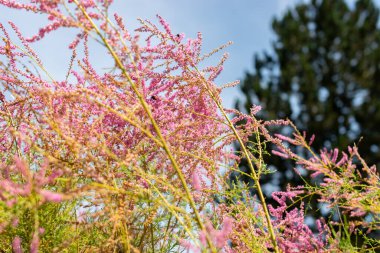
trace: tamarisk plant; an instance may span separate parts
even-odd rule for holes
[[[73,0],[66,1],[38,0],[27,3],[11,0],[0,0],[1,5],[46,16],[49,23],[30,38],[25,38],[14,23],[8,22],[18,40],[13,39],[5,25],[1,23],[0,67],[0,145],[0,249],[7,252],[279,252],[300,252],[345,250],[353,245],[341,243],[343,237],[360,226],[378,230],[379,198],[379,181],[375,168],[365,165],[355,147],[337,163],[337,151],[315,154],[302,136],[296,130],[294,139],[273,135],[267,128],[277,124],[292,124],[285,120],[261,121],[254,118],[260,107],[254,107],[249,116],[223,108],[219,94],[222,89],[236,84],[232,83],[220,88],[213,82],[222,70],[227,55],[223,55],[218,65],[199,68],[200,64],[226,46],[222,46],[207,54],[201,54],[202,36],[192,39],[172,32],[168,23],[158,15],[158,24],[140,19],[141,25],[133,34],[124,26],[123,19],[115,13],[112,19],[108,12],[111,1]],[[263,145],[269,141],[275,143],[279,150],[272,153],[297,161],[298,165],[324,176],[323,183],[315,186],[292,187],[286,192],[273,193],[280,206],[267,206],[260,184],[260,175],[267,172],[263,159],[266,150]],[[32,48],[32,44],[61,27],[78,31],[69,47],[72,52],[65,80],[55,80]],[[321,201],[341,208],[349,215],[363,218],[354,224],[344,224],[345,234],[339,234],[322,221],[317,221],[320,233],[314,234],[304,222],[304,205],[299,208],[292,206],[302,201],[303,194],[318,194]],[[247,159],[257,195],[252,196],[250,187],[245,185],[232,186],[227,177],[231,171],[237,170],[237,161]],[[114,64],[106,70],[98,71],[90,58],[92,40],[102,45]],[[284,141],[311,151],[312,157],[303,158],[290,151]],[[358,174],[353,161],[354,157],[358,157],[366,174]],[[234,153],[229,148],[234,141],[240,144],[242,152]],[[252,148],[248,140],[252,133],[257,135],[257,144]],[[372,220],[365,221],[366,214],[371,214]],[[230,119],[231,112],[238,115]]]

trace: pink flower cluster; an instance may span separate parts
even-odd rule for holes
[[[202,249],[207,249],[208,245],[206,239],[207,236],[211,237],[212,242],[213,240],[213,245],[217,248],[219,252],[223,251],[224,252],[232,252],[228,245],[228,241],[231,233],[233,229],[234,220],[228,217],[225,217],[222,222],[222,228],[219,230],[214,228],[212,224],[208,221],[206,224],[206,231],[200,231],[199,238],[200,246],[197,246],[189,241],[183,240],[180,242],[185,249],[187,249],[187,252],[202,252]]]
[[[50,190],[44,189],[44,187],[54,184],[55,179],[62,173],[59,171],[55,171],[49,175],[45,175],[47,164],[45,164],[36,172],[31,171],[25,162],[17,157],[14,159],[15,163],[11,166],[1,165],[0,184],[0,200],[6,202],[8,207],[12,207],[17,201],[17,197],[27,197],[36,194],[40,196],[42,202],[60,202],[64,199],[64,195]],[[23,184],[17,183],[20,179],[24,182]],[[17,181],[12,178],[17,178]]]
[[[379,230],[380,179],[375,167],[369,167],[361,157],[356,147],[348,148],[348,152],[322,150],[319,154],[312,149],[313,136],[307,140],[305,133],[301,134],[292,123],[286,120],[261,121],[255,118],[261,107],[255,105],[248,116],[238,111],[221,108],[220,90],[213,81],[222,72],[226,54],[217,65],[200,68],[199,64],[225,47],[220,47],[209,54],[202,55],[202,36],[200,32],[195,39],[186,39],[184,34],[174,33],[164,19],[158,15],[159,25],[140,19],[141,25],[134,35],[127,30],[121,17],[107,13],[111,0],[34,0],[24,4],[14,0],[0,0],[0,5],[45,15],[48,23],[32,38],[25,38],[14,23],[8,22],[21,45],[14,40],[4,24],[0,24],[1,35],[0,56],[0,200],[0,245],[5,251],[23,252],[26,248],[32,252],[66,250],[80,247],[97,252],[131,251],[139,252],[187,250],[191,252],[249,252],[273,250],[277,252],[319,252],[339,250],[340,235],[320,220],[316,221],[318,232],[313,232],[305,223],[304,195],[315,195],[320,202],[354,219],[348,221],[349,230],[353,233],[362,229]],[[273,199],[279,203],[275,206],[267,205],[260,184],[260,176],[267,172],[264,157],[267,152],[295,162],[295,170],[302,177],[301,169],[309,173],[316,184],[290,187],[286,192],[273,192]],[[32,48],[32,43],[63,27],[77,30],[77,34],[69,46],[72,53],[65,80],[57,80],[52,77]],[[89,41],[93,38],[105,47],[114,64],[101,70],[90,60],[92,53]],[[236,170],[241,160],[248,161],[252,169],[251,174],[241,171],[254,180],[254,186],[228,181],[228,174]],[[290,136],[272,133],[271,126],[294,127],[294,133]],[[59,224],[49,220],[50,206],[55,207]],[[233,153],[229,145],[237,141],[244,151]],[[275,145],[275,150],[264,149],[268,141]],[[253,186],[258,196],[251,196]],[[58,227],[65,233],[54,231]],[[237,115],[230,119],[228,113]],[[257,139],[252,143],[252,134]],[[237,83],[224,85],[229,87]]]
[[[295,197],[304,193],[304,190],[298,189],[288,189],[288,192],[274,192],[272,195],[274,199],[278,202],[279,206],[275,207],[269,205],[269,209],[274,219],[274,225],[279,233],[278,240],[280,249],[285,252],[322,252],[327,248],[328,244],[327,244],[329,233],[329,227],[319,220],[316,221],[318,227],[319,235],[315,235],[309,227],[305,224],[304,217],[304,203],[301,203],[300,209],[296,208],[290,209],[286,201],[289,200],[293,202]]]

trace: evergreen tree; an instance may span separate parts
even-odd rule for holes
[[[313,146],[316,150],[326,147],[337,148],[345,151],[347,146],[356,143],[368,164],[377,164],[379,169],[380,153],[380,49],[379,10],[371,0],[358,0],[351,9],[344,0],[313,0],[307,3],[301,3],[290,9],[280,18],[274,19],[272,25],[276,38],[273,44],[273,50],[254,57],[254,69],[252,73],[247,73],[241,87],[244,97],[236,103],[237,109],[248,111],[253,104],[259,104],[264,108],[259,117],[266,119],[290,118],[298,128],[316,136]],[[293,171],[294,164],[272,155],[267,160],[268,166],[274,166],[277,172],[263,177],[262,182],[272,189],[284,189],[289,182],[293,185],[300,183],[300,179]],[[314,211],[318,210],[317,204],[310,200]],[[241,165],[241,170],[247,170],[243,161]],[[242,181],[249,179],[242,177]]]

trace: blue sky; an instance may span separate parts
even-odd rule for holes
[[[131,27],[138,24],[131,21],[139,17],[154,20],[157,13],[163,17],[170,23],[172,28],[176,33],[183,32],[188,36],[194,37],[198,31],[202,32],[204,40],[204,50],[209,51],[220,45],[233,40],[233,45],[226,49],[230,56],[221,75],[217,80],[218,84],[227,83],[242,78],[245,70],[250,70],[252,65],[253,53],[269,48],[270,42],[273,37],[270,27],[271,20],[274,15],[279,15],[289,6],[293,5],[298,0],[248,0],[232,1],[210,0],[193,0],[189,1],[181,0],[127,0],[123,1],[116,1],[118,10],[126,17],[130,17],[131,23]],[[233,107],[234,101],[239,92],[237,88],[229,88],[222,93],[223,99],[225,107]]]
[[[138,24],[132,21],[139,17],[154,20],[157,13],[163,17],[170,23],[172,28],[176,33],[183,32],[188,36],[194,37],[198,31],[203,33],[204,41],[204,50],[208,51],[231,40],[235,43],[226,49],[230,56],[221,75],[217,80],[218,84],[227,83],[242,78],[245,70],[251,70],[253,54],[269,47],[273,34],[270,29],[270,22],[273,16],[280,14],[289,6],[293,5],[298,0],[248,0],[232,1],[210,0],[203,1],[195,0],[190,1],[180,0],[127,0],[123,1],[116,1],[116,7],[124,17],[129,17],[131,22],[131,27]],[[239,93],[238,88],[229,88],[222,93],[223,99],[225,107],[233,107],[233,103]]]
[[[189,37],[194,37],[198,31],[203,33],[204,41],[204,51],[206,52],[229,41],[234,41],[233,45],[226,50],[230,55],[223,72],[217,80],[218,84],[230,82],[244,77],[244,72],[252,69],[253,54],[270,48],[270,43],[275,38],[270,28],[272,17],[280,15],[288,8],[303,0],[241,0],[237,1],[215,0],[114,0],[114,5],[111,11],[116,11],[123,17],[131,31],[138,26],[137,18],[155,20],[155,15],[159,14],[171,24],[172,30],[176,33],[184,32]],[[71,40],[70,35],[65,30],[47,37],[45,41],[35,45],[36,50],[41,56],[47,69],[54,75],[60,77],[64,77],[69,56],[68,51],[64,49]],[[0,22],[5,23],[9,20],[14,21],[26,35],[33,35],[45,21],[41,17],[24,13],[11,11],[0,6]],[[225,107],[233,107],[233,102],[239,94],[238,88],[231,88],[224,91],[222,95]],[[103,59],[94,59],[100,61]]]
[[[273,34],[270,29],[270,22],[273,16],[282,13],[285,8],[294,4],[298,0],[242,0],[236,1],[204,0],[114,0],[114,5],[111,11],[117,11],[124,19],[131,30],[138,26],[137,18],[154,20],[157,13],[169,22],[174,32],[178,33],[182,32],[189,37],[195,37],[198,31],[203,33],[204,41],[204,52],[209,51],[229,41],[234,41],[233,45],[226,50],[230,55],[223,72],[217,80],[218,84],[230,82],[242,78],[245,70],[251,70],[253,54],[269,48]],[[47,69],[54,75],[60,77],[64,77],[70,53],[65,49],[70,40],[71,32],[69,35],[65,30],[47,37],[45,41],[35,44],[34,47],[41,57]],[[46,23],[43,18],[23,12],[12,11],[0,6],[0,21],[4,24],[11,20],[19,26],[22,32],[28,35],[34,34],[42,24]],[[230,88],[222,94],[225,106],[232,107],[234,100],[238,94],[238,88]]]

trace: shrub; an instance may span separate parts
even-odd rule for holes
[[[170,252],[174,251],[203,252],[245,252],[274,251],[295,252],[356,250],[349,234],[379,229],[379,177],[374,167],[367,166],[354,146],[340,156],[337,150],[315,153],[304,136],[287,120],[260,121],[255,116],[260,107],[254,107],[249,115],[223,108],[219,95],[222,89],[214,83],[227,56],[223,55],[218,65],[200,68],[200,63],[226,46],[221,46],[209,54],[201,55],[202,34],[194,39],[185,39],[184,35],[173,33],[165,20],[158,16],[158,25],[149,21],[140,20],[141,26],[133,35],[125,28],[122,18],[115,14],[111,20],[107,10],[112,1],[53,1],[41,0],[28,3],[0,0],[2,5],[46,16],[50,22],[31,38],[25,38],[16,26],[9,22],[19,42],[13,40],[1,23],[2,43],[0,47],[1,114],[0,227],[0,248],[5,251],[22,252]],[[313,171],[322,181],[314,185],[290,186],[287,192],[274,193],[278,206],[267,206],[260,184],[260,175],[269,172],[261,158],[268,152],[294,160],[299,168]],[[72,55],[65,80],[56,80],[50,75],[32,48],[32,43],[61,28],[76,29],[77,34],[70,45]],[[319,230],[316,234],[305,223],[305,210],[304,195],[317,194],[320,201],[328,204],[330,208],[339,207],[338,212],[357,217],[357,222],[331,221],[317,221]],[[97,71],[89,58],[93,53],[89,44],[93,40],[105,47],[114,64],[109,71]],[[252,171],[253,186],[237,184],[228,180],[228,175],[237,169],[237,162],[245,158]],[[270,132],[269,127],[278,124],[291,125],[295,131],[292,138]],[[289,144],[305,149],[311,154],[301,157],[290,150]],[[275,143],[278,150],[269,151],[264,147],[267,142]],[[375,247],[377,242],[369,237],[363,247]],[[253,132],[257,137],[256,145],[249,145],[248,138]],[[231,143],[239,143],[242,151],[238,153],[231,150]]]

